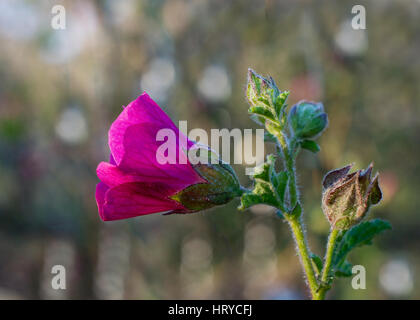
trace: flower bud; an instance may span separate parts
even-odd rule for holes
[[[257,73],[253,70],[249,68],[248,71],[247,97],[247,98],[251,106],[260,106],[265,103],[267,103],[270,99],[274,102],[279,96],[281,92],[280,91],[275,83],[273,78],[267,79]]]
[[[352,165],[331,171],[324,176],[323,183],[322,209],[333,228],[338,229],[345,230],[358,223],[366,216],[370,206],[379,203],[382,197],[382,193],[378,181],[378,173],[371,179],[372,167],[372,163],[367,169],[354,172],[349,174]]]
[[[328,119],[327,115],[324,111],[323,104],[319,103],[304,101],[300,101],[291,108],[288,118],[289,126],[295,137],[299,139],[310,139],[314,138],[318,135],[327,127],[328,123]]]
[[[204,163],[199,163],[192,166],[197,173],[205,180],[205,183],[199,183],[189,186],[172,196],[171,199],[178,202],[190,212],[194,212],[204,210],[212,207],[218,205],[226,204],[236,197],[240,196],[242,192],[241,186],[235,173],[231,166],[218,158],[218,162],[214,163],[210,163],[210,161],[204,161]],[[211,158],[216,156],[210,149],[208,151],[210,160]]]

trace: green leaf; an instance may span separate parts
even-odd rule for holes
[[[312,261],[312,264],[317,275],[320,275],[322,271],[323,267],[323,262],[321,258],[317,255],[311,252],[310,257]]]
[[[272,77],[266,78],[263,77],[251,69],[248,69],[248,75],[247,96],[249,104],[253,107],[257,108],[261,107],[266,110],[249,109],[250,114],[256,114],[278,124],[280,123],[284,126],[286,116],[284,110],[286,106],[285,103],[290,92],[281,92]],[[272,117],[270,117],[268,113],[271,113]]]
[[[260,103],[260,106],[265,106],[266,107],[272,109],[270,101],[267,95],[267,92],[269,93],[272,91],[268,89],[269,90],[266,90],[265,95],[263,95],[259,96],[256,100],[257,103]],[[262,105],[261,104],[262,102]]]
[[[275,157],[273,154],[269,154],[266,158],[266,162],[255,168],[253,175],[252,175],[254,179],[259,180],[257,179],[262,180],[267,182],[271,182],[270,176],[272,172],[275,172],[274,167],[275,161]]]
[[[347,231],[341,236],[334,254],[333,261],[333,268],[336,270],[341,268],[349,252],[353,249],[360,246],[365,245],[369,245],[374,237],[379,234],[386,230],[391,229],[391,226],[389,222],[379,219],[374,219],[369,221],[363,222],[353,227]]]
[[[254,171],[252,175],[254,179],[259,179],[268,182],[270,181],[269,174],[270,168],[270,164],[266,162],[262,164],[254,169]]]
[[[277,140],[275,136],[269,132],[265,130],[264,133],[264,141],[267,142],[277,143]]]
[[[348,277],[352,276],[352,264],[350,263],[346,260],[344,260],[340,265],[335,267],[334,269],[335,273],[335,276],[340,277]]]
[[[256,194],[250,193],[246,193],[241,196],[241,205],[237,208],[240,210],[244,210],[254,205],[263,203],[262,202],[262,200],[260,196]]]
[[[268,154],[266,160],[266,162],[255,169],[253,176],[254,179],[258,182],[264,181],[272,185],[274,190],[270,189],[277,194],[278,197],[276,202],[280,202],[282,206],[284,202],[286,187],[287,189],[288,176],[287,172],[283,171],[277,174],[275,170],[275,156],[272,154]]]
[[[262,199],[262,203],[274,206],[278,206],[278,203],[269,183],[265,182],[258,182],[255,187],[253,191],[256,194],[260,195],[261,199]]]
[[[288,175],[286,171],[282,171],[277,174],[276,173],[275,179],[273,179],[272,183],[282,203],[284,203],[285,193],[287,187],[288,179]]]
[[[268,108],[261,106],[251,106],[248,110],[249,113],[257,115],[273,122],[277,122],[276,121],[273,114],[272,113]]]
[[[276,102],[276,104],[282,105],[283,106],[287,100],[288,97],[290,93],[289,91],[284,91],[278,95]]]
[[[302,210],[301,206],[299,202],[297,202],[295,206],[289,214],[291,216],[297,218],[299,218],[302,212]]]
[[[250,68],[248,72],[247,98],[251,106],[259,106],[264,105],[274,111],[272,103],[274,98],[278,97],[279,91],[277,87],[272,79],[267,79],[258,74]]]
[[[275,195],[272,191],[269,182],[261,181],[256,183],[254,188],[251,193],[246,193],[241,196],[241,204],[238,210],[243,210],[248,208],[251,206],[258,204],[266,204],[275,207],[279,206]]]
[[[284,91],[276,96],[273,102],[275,107],[276,115],[279,120],[283,117],[283,112],[287,105],[285,103],[290,93],[289,91]]]
[[[316,153],[320,151],[320,147],[319,146],[315,141],[309,140],[304,140],[299,143],[301,147],[301,148],[305,149],[314,153]]]
[[[243,210],[253,205],[258,204],[265,204],[270,205],[276,207],[282,206],[273,190],[272,184],[273,180],[277,177],[274,166],[275,164],[275,156],[271,154],[266,157],[266,162],[261,165],[255,169],[253,176],[255,183],[253,190],[249,193],[243,194],[241,198],[241,205],[239,209]]]
[[[267,122],[265,125],[267,131],[271,134],[276,137],[281,134],[282,130],[282,127],[277,123]]]
[[[248,69],[248,97],[252,97],[257,96],[261,94],[262,88],[267,81],[267,79],[266,79],[251,69]]]
[[[252,120],[258,124],[262,126],[264,126],[265,122],[266,122],[266,118],[263,117],[255,114],[250,114],[250,116],[251,120]]]

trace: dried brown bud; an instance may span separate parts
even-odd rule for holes
[[[354,172],[349,174],[352,164],[342,168],[333,170],[326,174],[323,181],[323,187],[322,206],[324,213],[332,226],[336,229],[341,229],[345,230],[358,223],[366,216],[370,206],[379,203],[382,197],[382,193],[378,181],[378,173],[371,179],[372,169],[372,163],[367,169]]]

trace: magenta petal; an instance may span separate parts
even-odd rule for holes
[[[116,186],[120,184],[131,182],[141,181],[141,178],[135,175],[129,174],[121,170],[115,165],[105,162],[101,162],[98,166],[96,171],[98,177],[102,182],[111,187]]]
[[[101,218],[106,221],[123,219],[160,212],[164,212],[176,210],[179,211],[185,211],[185,208],[177,202],[168,198],[169,194],[167,187],[163,184],[139,183],[135,183],[131,182],[120,185],[110,189],[106,192],[105,201],[103,208],[103,214]]]
[[[190,212],[177,201],[171,200],[170,196],[194,184],[207,182],[194,169],[188,161],[186,154],[187,150],[195,144],[184,136],[165,113],[145,92],[144,93],[125,108],[111,126],[109,133],[109,144],[111,151],[109,163],[102,162],[98,165],[97,174],[101,181],[96,190],[96,197],[99,213],[103,220],[115,220],[122,219],[159,212]],[[166,146],[170,145],[176,154],[170,153],[173,162],[167,163],[160,163],[157,158],[162,159],[162,152],[158,152],[159,148],[164,142]],[[169,129],[173,134],[170,141],[157,141],[157,133],[162,129]]]
[[[130,103],[121,113],[111,126],[109,133],[109,145],[113,156],[117,164],[119,165],[124,155],[125,151],[123,143],[126,131],[130,126],[143,123],[154,123],[163,128],[168,128],[176,131],[178,130],[171,120],[161,108],[151,99],[147,93],[144,93],[135,100]]]
[[[116,165],[115,159],[114,158],[111,152],[110,157],[110,161],[109,159],[110,164],[115,165]]]
[[[157,152],[159,145],[163,142],[156,142],[156,138],[157,132],[161,129],[157,124],[145,123],[140,125],[133,125],[127,129],[124,141],[125,154],[120,163],[119,168],[128,172],[134,172],[138,175],[146,177],[153,177],[156,179],[165,179],[169,183],[175,181],[184,187],[193,184],[205,182],[197,173],[188,162],[184,164],[178,162],[174,163],[170,163],[160,164],[157,159]]]
[[[95,195],[99,214],[102,219],[105,220],[103,214],[103,207],[105,200],[105,195],[109,188],[105,183],[101,182],[97,184],[96,189]]]
[[[171,194],[173,194],[182,189],[185,188],[186,184],[185,182],[179,179],[169,179],[165,177],[160,178],[155,176],[150,176],[140,175],[136,173],[128,173],[122,170],[118,167],[109,163],[101,162],[98,166],[96,171],[99,179],[108,186],[113,187],[122,184],[132,182],[159,183],[167,184],[166,185]]]

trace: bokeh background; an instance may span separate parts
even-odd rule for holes
[[[349,261],[366,266],[367,290],[353,290],[349,278],[339,279],[328,297],[338,299],[420,299],[420,196],[419,140],[420,136],[420,0],[341,1],[212,1],[208,0],[140,1],[45,1],[1,0],[0,9],[0,298],[5,299],[213,299],[307,299],[307,293],[288,227],[268,207],[258,206],[245,212],[236,211],[238,202],[195,215],[151,215],[124,221],[103,223],[98,216],[94,195],[97,163],[108,159],[107,130],[124,106],[145,90],[164,108],[174,121],[187,120],[189,128],[259,128],[248,118],[245,90],[247,68],[251,67],[260,73],[272,75],[281,89],[291,91],[290,104],[304,98],[324,102],[331,124],[319,141],[322,148],[318,155],[302,152],[298,162],[299,182],[303,196],[308,234],[312,250],[322,256],[329,226],[320,209],[321,179],[328,170],[353,162],[357,168],[365,167],[373,160],[380,173],[384,199],[369,215],[391,220],[394,229],[376,238],[373,245],[355,249]],[[351,8],[356,4],[364,4],[367,14],[367,30],[351,29]],[[58,264],[66,266],[67,290],[51,289],[51,267]],[[62,4],[66,10],[66,30],[54,30],[51,26],[52,6]],[[235,165],[243,185],[251,185],[243,165]]]

